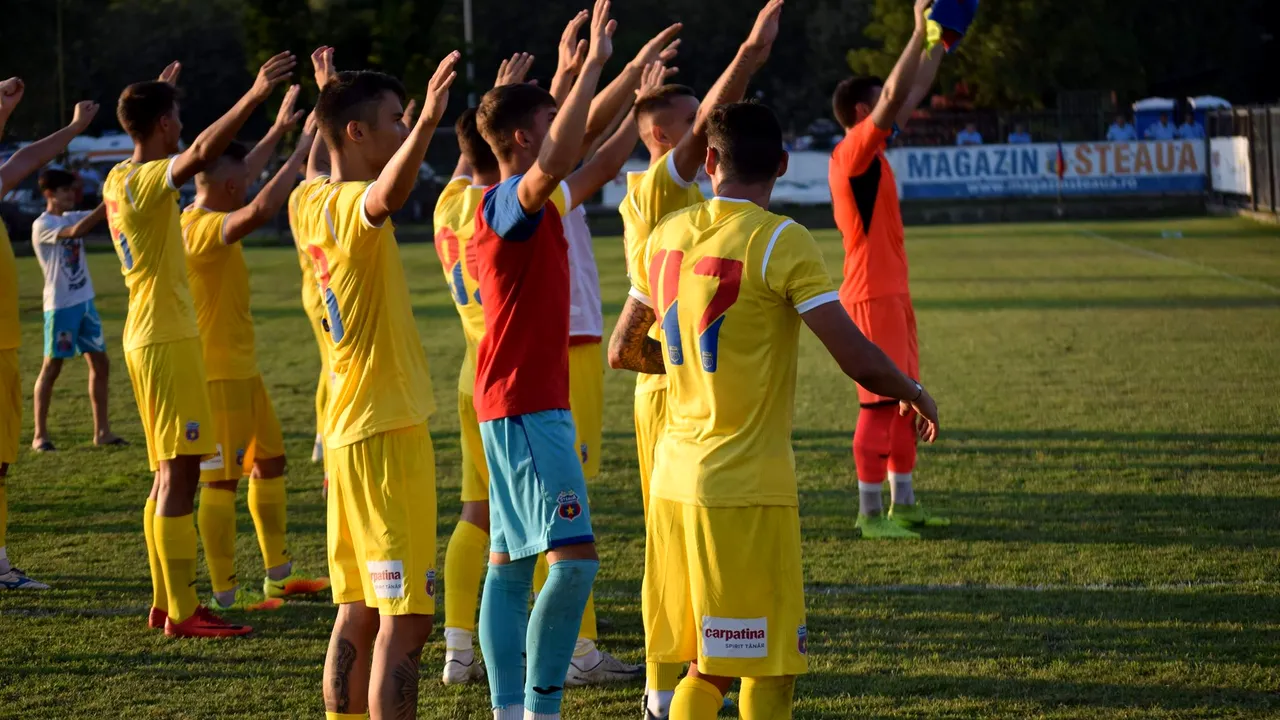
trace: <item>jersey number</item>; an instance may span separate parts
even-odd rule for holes
[[[697,261],[693,268],[694,274],[718,279],[719,283],[698,324],[698,344],[702,368],[708,372],[715,373],[718,366],[718,339],[727,311],[738,299],[741,286],[743,262],[733,259],[707,256]],[[684,252],[660,250],[651,261],[650,278],[659,279],[660,285],[657,313],[666,343],[668,358],[672,365],[683,365],[682,337],[678,319],[679,286]]]
[[[462,260],[459,256],[459,241],[455,233],[447,228],[442,228],[437,235],[435,241],[436,250],[446,271],[448,283],[455,303],[461,306],[467,305],[470,301],[465,285]],[[467,263],[468,269],[474,271],[472,253],[469,245]],[[481,303],[480,294],[478,288],[474,294],[474,302]]]
[[[337,298],[329,284],[330,277],[327,260],[320,247],[308,244],[307,251],[312,258],[314,271],[325,301],[328,331],[334,344],[340,343],[345,333]]]
[[[109,231],[118,241],[119,249],[123,265],[126,271],[132,270],[134,263],[134,259],[127,239],[118,229],[115,222],[118,210],[118,205],[113,201],[103,201],[106,207]]]

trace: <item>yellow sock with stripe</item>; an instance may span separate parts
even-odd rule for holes
[[[148,551],[148,557],[153,590],[152,607],[167,611],[168,607],[167,591],[165,585],[163,566],[160,560],[155,534],[156,500],[148,498],[144,507],[144,534]]]
[[[739,716],[741,720],[787,720],[792,717],[792,712],[795,684],[795,676],[776,677],[743,678],[739,698]]]
[[[368,717],[368,713],[361,713],[357,714],[347,713],[330,712],[326,711],[326,720],[364,720]]]
[[[480,588],[487,569],[487,560],[489,548],[489,534],[477,526],[464,520],[459,520],[447,546],[444,570],[446,628],[455,628],[474,633],[475,629]],[[464,650],[469,648],[452,648],[448,649]]]
[[[236,523],[235,510],[236,494],[233,490],[202,486],[200,492],[197,519],[200,540],[203,550],[213,592],[217,594],[234,591],[238,584],[236,576],[234,555],[235,551]]]
[[[248,506],[256,529],[258,541],[266,569],[276,568],[289,563],[291,559],[286,544],[287,521],[286,508],[287,502],[284,476],[274,478],[254,478],[249,481]]]
[[[722,708],[723,696],[715,686],[703,679],[686,676],[677,686],[670,710],[669,720],[714,720]]]
[[[163,569],[168,605],[169,619],[175,623],[180,622],[192,616],[199,604],[195,589],[197,545],[196,530],[193,516],[189,514],[178,517],[155,516],[154,531],[160,564]]]
[[[589,596],[585,607],[578,637],[593,641],[598,640],[598,628],[596,612],[594,606],[594,591]],[[535,568],[533,586],[535,595],[540,592],[548,577],[549,567],[545,554],[539,554]]]

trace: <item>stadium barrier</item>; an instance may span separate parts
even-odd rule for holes
[[[1209,202],[1211,211],[1249,214],[1259,219],[1280,220],[1280,106],[1265,107],[1247,107],[1216,111],[1208,115],[1210,196]]]

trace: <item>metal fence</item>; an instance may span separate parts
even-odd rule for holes
[[[1214,192],[1214,199],[1221,204],[1246,208],[1254,211],[1275,214],[1280,211],[1280,106],[1257,106],[1214,111],[1207,115],[1207,133],[1212,144],[1214,138],[1247,137],[1250,185],[1253,192],[1247,194]],[[1217,157],[1210,162],[1219,162]]]

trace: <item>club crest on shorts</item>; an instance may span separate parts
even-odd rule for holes
[[[800,654],[807,655],[807,625],[800,625],[797,630],[798,644],[798,650]]]
[[[425,588],[428,596],[434,597],[436,586],[436,571],[433,569],[426,572],[426,581]]]
[[[200,435],[200,424],[195,421],[189,421],[185,427],[185,438],[189,441],[194,441],[198,439]]]
[[[559,494],[557,498],[558,510],[558,515],[566,520],[573,521],[583,513],[583,508],[576,493],[571,491],[564,491]]]
[[[237,465],[242,466],[245,458],[246,450],[243,448],[239,448],[236,452],[235,461]]]

